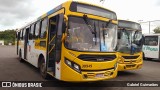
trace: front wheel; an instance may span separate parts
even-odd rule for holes
[[[44,59],[40,61],[40,73],[41,75],[44,79],[48,79],[48,75],[46,70],[46,66],[44,60]]]

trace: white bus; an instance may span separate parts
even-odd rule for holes
[[[160,48],[159,50],[160,46],[160,34],[148,34],[143,36],[145,36],[145,41],[143,47],[143,51],[144,55],[143,53],[145,59],[160,59]]]

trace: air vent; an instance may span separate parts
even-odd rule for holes
[[[140,56],[121,56],[125,59],[136,59]]]
[[[98,62],[111,61],[115,59],[116,59],[116,55],[82,55],[78,56],[78,58],[84,61],[93,61]]]

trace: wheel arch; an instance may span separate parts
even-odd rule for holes
[[[38,66],[38,69],[40,67],[40,63],[43,62],[45,62],[45,58],[43,54],[41,54],[43,53],[39,54],[37,66]],[[42,60],[42,58],[43,58],[43,59]]]

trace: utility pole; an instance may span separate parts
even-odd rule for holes
[[[149,23],[149,35],[150,33],[150,22],[152,21],[148,21]]]

